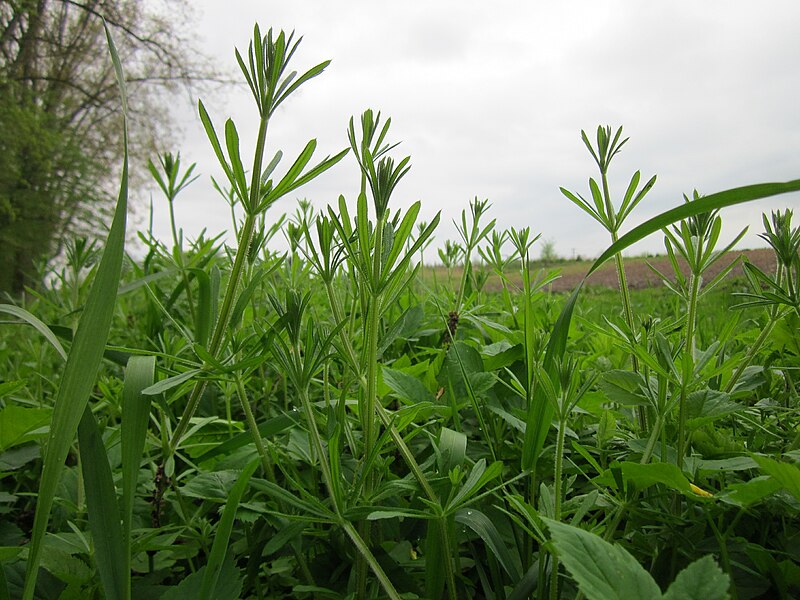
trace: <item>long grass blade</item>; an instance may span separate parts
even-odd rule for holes
[[[660,214],[639,225],[623,236],[615,243],[610,246],[593,264],[587,273],[587,277],[613,256],[649,235],[683,219],[699,214],[755,200],[785,193],[800,191],[800,179],[782,183],[772,183],[756,184],[732,189],[712,194],[684,204]]]
[[[39,331],[56,350],[62,358],[66,360],[67,354],[55,334],[50,327],[28,311],[22,308],[12,305],[4,304],[0,304],[0,313],[5,313],[16,317],[26,322]]]
[[[122,174],[118,199],[112,224],[105,245],[105,249],[89,294],[85,310],[81,316],[56,397],[36,508],[22,600],[31,600],[34,594],[45,534],[62,470],[92,389],[107,339],[118,289],[124,250],[127,209],[128,182],[127,121],[124,82],[117,52],[107,27],[106,34],[123,101],[123,142],[124,150]]]
[[[712,194],[684,204],[653,217],[624,235],[607,249],[592,265],[584,278],[578,285],[568,299],[554,326],[546,351],[543,363],[544,370],[553,378],[556,359],[564,356],[572,316],[579,294],[586,279],[609,259],[647,236],[681,220],[698,214],[780,194],[800,191],[800,179],[782,183],[767,183],[741,187]],[[528,415],[522,462],[523,469],[531,469],[542,451],[552,418],[553,409],[541,390],[537,388]]]
[[[106,451],[97,422],[89,407],[86,405],[78,429],[82,471],[86,496],[89,526],[94,544],[95,560],[106,598],[110,600],[122,600],[127,597],[125,579],[130,580],[129,571],[125,555],[116,491]]]
[[[147,356],[134,356],[129,360],[125,373],[123,392],[121,431],[122,461],[122,537],[124,545],[126,569],[125,588],[125,598],[130,598],[130,569],[131,557],[130,553],[131,543],[130,535],[132,514],[136,488],[142,455],[144,450],[150,406],[150,397],[142,394],[142,390],[153,385],[155,374],[155,357]]]

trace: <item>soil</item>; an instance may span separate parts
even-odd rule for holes
[[[673,280],[671,263],[666,256],[647,257],[625,257],[624,264],[629,289],[643,289],[663,286],[662,280],[649,268],[648,263]],[[738,261],[728,277],[743,276],[741,261],[746,260],[754,264],[766,273],[773,274],[777,265],[773,250],[765,249],[731,251],[710,268],[705,278],[708,281],[733,262]],[[539,260],[532,264],[532,270],[537,271],[543,268],[547,271],[554,269],[560,270],[560,277],[547,287],[552,291],[561,292],[573,290],[583,278],[592,265],[592,261],[564,261],[544,266]],[[609,260],[588,278],[586,285],[618,289],[617,273],[614,260]],[[426,267],[423,277],[435,278],[441,283],[447,281],[447,271],[443,266]],[[488,291],[499,291],[502,287],[498,277],[492,273],[483,288]],[[457,286],[461,273],[461,268],[454,268],[451,273],[451,283]],[[515,274],[510,277],[517,286],[521,285],[521,278],[519,274]],[[684,262],[680,261],[684,274],[689,274]]]
[[[672,279],[672,267],[669,260],[665,255],[651,258],[626,258],[624,262],[626,278],[630,289],[640,289],[663,286],[659,277],[648,267],[648,263]],[[705,279],[709,280],[734,261],[739,261],[728,276],[743,276],[741,261],[745,259],[754,264],[766,273],[773,274],[777,263],[772,249],[758,249],[756,250],[732,251],[722,258],[710,268]],[[567,264],[562,267],[561,277],[552,284],[552,291],[568,291],[573,289],[583,278],[591,263]],[[610,260],[590,276],[585,285],[618,288],[618,282],[616,268],[613,260]],[[689,274],[685,263],[681,263],[683,274]]]

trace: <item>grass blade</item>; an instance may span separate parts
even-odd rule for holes
[[[563,357],[566,350],[566,344],[573,311],[583,285],[589,276],[613,256],[649,235],[683,219],[702,213],[754,200],[785,193],[800,191],[800,179],[782,183],[767,183],[741,187],[712,194],[684,204],[653,217],[624,235],[607,249],[593,264],[582,281],[578,285],[568,299],[555,324],[548,343],[543,364],[544,370],[553,378],[555,374],[553,370],[557,358]],[[526,434],[523,449],[522,467],[529,470],[538,458],[542,450],[552,417],[552,407],[538,387],[528,413]]]
[[[97,422],[89,407],[85,406],[78,430],[82,468],[86,497],[89,526],[94,543],[95,559],[103,586],[106,598],[110,600],[124,600],[126,587],[125,581],[130,579],[123,543],[122,531],[115,487],[106,451]]]
[[[482,512],[474,508],[458,510],[455,515],[455,521],[469,527],[481,538],[486,545],[487,549],[497,560],[503,569],[509,576],[512,582],[517,582],[522,578],[521,563],[519,556],[511,552],[492,521]]]
[[[236,450],[253,442],[252,432],[245,431],[234,436],[214,447],[195,459],[196,463],[199,464],[218,456],[227,456]],[[258,433],[263,438],[270,438],[288,429],[296,423],[296,419],[287,413],[264,421],[258,427]]]
[[[118,56],[109,31],[105,29],[123,101],[123,136],[124,154],[120,190],[113,220],[106,242],[104,252],[83,313],[80,319],[56,397],[36,508],[23,594],[23,600],[33,599],[45,534],[62,469],[93,387],[109,331],[119,285],[124,249],[127,209],[128,181],[127,124],[124,83]]]
[[[250,479],[260,462],[260,458],[250,462],[240,474],[229,495],[220,521],[215,534],[214,540],[203,577],[200,593],[201,600],[205,600],[215,597],[214,592],[228,547],[235,517],[241,498],[248,485]]]
[[[711,211],[758,199],[785,193],[800,191],[800,180],[793,180],[785,183],[770,183],[758,184],[736,188],[712,194],[684,204],[660,214],[643,223],[624,235],[615,243],[610,246],[594,263],[587,273],[587,277],[613,256],[649,235],[683,219],[702,213]]]
[[[0,313],[6,313],[16,317],[26,322],[32,326],[44,336],[51,345],[55,348],[62,358],[66,360],[67,356],[66,352],[53,331],[47,325],[25,309],[12,305],[4,304],[0,304]]]
[[[121,428],[122,462],[122,537],[124,545],[127,576],[125,580],[125,598],[130,598],[130,550],[131,544],[130,535],[133,506],[140,465],[145,443],[150,406],[150,397],[142,395],[142,390],[153,384],[155,373],[155,356],[134,356],[129,360],[125,373],[123,396]]]

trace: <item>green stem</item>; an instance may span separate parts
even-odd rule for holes
[[[362,417],[362,425],[364,432],[365,456],[370,456],[374,445],[375,439],[374,417],[375,413],[375,397],[377,393],[377,353],[380,322],[380,312],[382,296],[378,286],[381,277],[384,218],[376,222],[375,237],[370,288],[369,304],[367,308],[367,318],[365,335],[366,345],[364,359],[367,369],[367,382],[365,402],[365,413]]]
[[[690,283],[690,291],[688,303],[688,309],[681,386],[679,402],[679,415],[677,449],[677,466],[682,469],[683,463],[687,448],[685,436],[686,422],[686,402],[689,380],[694,369],[694,353],[696,317],[698,300],[702,277],[692,272]]]
[[[515,330],[519,330],[519,325],[516,311],[512,301],[511,296],[505,277],[501,273],[501,279],[503,294],[503,299],[505,303],[507,312],[512,316],[513,325]]]
[[[630,294],[621,253],[617,253],[614,257],[625,319],[630,331],[634,333],[634,319]],[[601,168],[601,175],[604,199],[613,244],[618,240],[618,229],[622,222],[617,223],[616,215],[610,195],[606,171]],[[646,431],[647,425],[645,407],[636,407],[637,418],[640,431]],[[639,373],[639,365],[636,356],[631,355],[632,365],[635,372]]]
[[[733,389],[746,368],[749,366],[771,333],[779,319],[780,319],[783,313],[771,314],[766,326],[762,330],[755,342],[750,347],[745,357],[740,363],[725,388],[725,393],[730,393]]]
[[[174,247],[173,254],[176,258],[179,269],[180,269],[186,292],[190,315],[193,323],[196,323],[195,309],[188,277],[185,268],[183,257],[182,245],[179,240],[176,227],[176,222],[174,212],[174,198],[168,198],[170,222]]]
[[[445,558],[443,562],[445,571],[446,583],[448,591],[448,596],[450,600],[457,600],[458,596],[455,586],[455,576],[453,564],[457,558],[453,553],[453,546],[451,542],[450,531],[448,524],[448,517],[443,516],[437,520],[442,546],[442,553]]]
[[[620,504],[617,508],[611,521],[605,532],[603,537],[605,541],[610,542],[613,538],[624,514],[625,510],[625,505]]]
[[[218,357],[225,331],[233,309],[236,292],[254,230],[255,219],[249,214],[242,229],[239,244],[228,284],[209,348],[209,352],[214,358]],[[173,454],[189,425],[190,420],[194,414],[207,385],[207,380],[201,379],[196,382],[190,394],[187,404],[173,433],[170,446],[170,453]],[[204,365],[205,368],[211,365]]]
[[[366,330],[366,351],[364,359],[367,368],[366,373],[366,384],[364,408],[365,410],[362,416],[362,425],[364,432],[364,457],[369,456],[372,451],[375,441],[375,431],[374,422],[377,388],[377,352],[380,321],[378,298],[373,297],[369,307]]]
[[[554,520],[561,522],[562,490],[563,460],[566,426],[566,419],[560,419],[557,437],[555,456],[554,477]],[[552,556],[552,564],[550,594],[551,600],[557,600],[559,595],[558,592],[558,574],[559,562],[557,557],[554,553]]]
[[[454,309],[456,313],[460,313],[466,286],[466,282],[469,275],[471,263],[471,247],[467,247],[465,250],[465,259],[462,268],[462,272],[458,290]]]
[[[407,466],[429,500],[439,505],[440,501],[399,431],[395,427],[390,414],[380,403],[374,403],[374,409],[383,426],[387,428],[394,443]],[[341,322],[343,317],[341,306],[331,281],[325,280],[326,290],[335,322]],[[359,364],[350,338],[344,331],[340,330],[339,336],[349,361],[354,367]],[[451,565],[446,566],[447,586],[454,600],[455,576]],[[446,525],[442,522],[442,541],[446,550],[451,546],[446,530]],[[369,376],[365,377],[363,373],[355,372],[363,389],[368,389]],[[364,543],[363,539],[358,536],[368,553],[369,549]],[[362,553],[365,561],[369,563],[367,555]],[[353,529],[351,534],[358,535],[357,531]],[[371,365],[375,365],[377,361],[372,361]],[[376,570],[370,562],[370,567]],[[445,556],[450,556],[449,552]]]
[[[380,307],[382,298],[378,285],[381,279],[384,218],[376,220],[372,260],[371,279],[369,283],[369,302],[367,308],[367,317],[365,325],[365,337],[366,343],[363,356],[363,362],[366,366],[366,387],[364,391],[361,419],[364,438],[364,451],[363,456],[365,463],[372,454],[376,438],[375,414],[378,368],[378,341],[380,325]],[[366,556],[362,554],[356,564],[356,589],[358,598],[366,598],[367,574],[367,565]],[[375,481],[374,472],[365,473],[363,494],[371,495]],[[371,533],[371,522],[361,521],[358,531],[368,546]]]
[[[237,295],[237,291],[244,268],[255,228],[258,215],[254,211],[260,199],[262,166],[269,116],[265,115],[261,118],[254,159],[249,201],[244,225],[240,232],[239,243],[219,314],[208,349],[212,357],[218,357],[232,313]],[[170,454],[174,454],[182,437],[185,433],[190,421],[196,410],[207,384],[207,380],[198,380],[194,385],[185,409],[172,436],[170,447]]]
[[[635,335],[635,328],[631,297],[627,281],[623,260],[621,253],[617,253],[614,258],[616,267],[625,320],[632,334]],[[636,406],[637,419],[640,431],[645,432],[647,429],[647,421],[646,408],[643,406]],[[639,363],[637,357],[633,354],[631,354],[632,367],[634,372],[639,373]],[[618,239],[617,231],[612,231],[612,243],[616,243]]]
[[[315,453],[318,459],[324,482],[326,487],[339,523],[358,550],[361,558],[373,571],[389,597],[400,600],[400,596],[365,542],[350,522],[345,519],[341,512],[334,485],[333,477],[319,432],[307,388],[301,388],[298,392],[308,423],[309,431]],[[295,360],[302,360],[298,355]]]
[[[652,455],[656,443],[660,435],[663,424],[663,416],[659,413],[656,418],[649,436],[648,442],[639,464],[648,464]],[[666,458],[662,457],[662,462]]]
[[[363,557],[378,579],[387,595],[391,600],[401,600],[401,597],[376,559],[367,545],[350,522],[344,520],[341,525],[345,532],[351,540],[359,552],[359,556]]]
[[[377,414],[382,423],[389,431],[393,441],[408,467],[428,498],[433,502],[438,503],[439,499],[404,440],[393,423],[389,413],[379,402],[376,406]],[[326,288],[335,322],[342,322],[342,311],[341,306],[330,282],[326,282]],[[355,366],[359,365],[350,339],[344,332],[340,330],[339,336],[351,364]],[[366,379],[362,373],[355,373],[362,387],[366,388]]]
[[[235,380],[238,396],[243,409],[248,427],[259,455],[265,472],[271,482],[275,483],[275,474],[257,425],[254,415],[243,384],[237,372],[235,376]]]
[[[714,522],[710,513],[706,513],[707,521],[717,541],[723,570],[728,575],[731,580],[733,580],[733,574],[725,536]],[[730,587],[731,596],[730,596],[731,600],[738,600],[738,595],[735,584]]]

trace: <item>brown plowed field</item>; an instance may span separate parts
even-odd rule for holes
[[[624,259],[625,270],[629,288],[634,289],[642,289],[662,285],[661,280],[648,267],[647,262],[666,275],[671,277],[672,271],[669,259],[664,255],[650,258],[633,257]],[[705,280],[710,280],[733,261],[741,261],[743,256],[770,275],[774,272],[776,263],[774,254],[771,249],[731,251],[711,267]],[[547,266],[546,270],[561,269],[561,276],[549,286],[550,290],[559,292],[572,290],[581,281],[591,265],[591,261],[567,261]],[[614,288],[618,287],[617,275],[614,261],[610,260],[588,278],[587,285]],[[440,284],[447,281],[447,271],[443,266],[425,268],[425,277],[435,276]],[[497,276],[491,275],[484,289],[492,291],[501,290],[501,283]],[[457,287],[461,274],[461,268],[454,268],[451,275],[453,284]],[[729,276],[742,275],[742,266],[738,263]],[[537,271],[544,266],[537,260],[532,266]],[[511,277],[519,285],[520,276],[516,274]],[[683,272],[688,273],[683,263]]]
[[[660,256],[651,258],[627,258],[624,262],[627,281],[630,289],[640,289],[663,285],[661,279],[648,267],[647,262],[667,276],[672,275],[672,268],[668,257]],[[760,249],[756,250],[732,251],[711,267],[705,279],[710,280],[734,260],[741,261],[743,256],[768,274],[772,274],[776,266],[775,254],[771,249]],[[566,263],[562,269],[561,277],[552,284],[552,291],[566,291],[574,289],[588,270],[590,263],[572,264]],[[587,285],[603,286],[617,288],[618,284],[616,268],[613,260],[606,263],[588,278]],[[742,264],[737,264],[729,276],[742,275]],[[682,264],[684,274],[689,274],[685,264]]]

